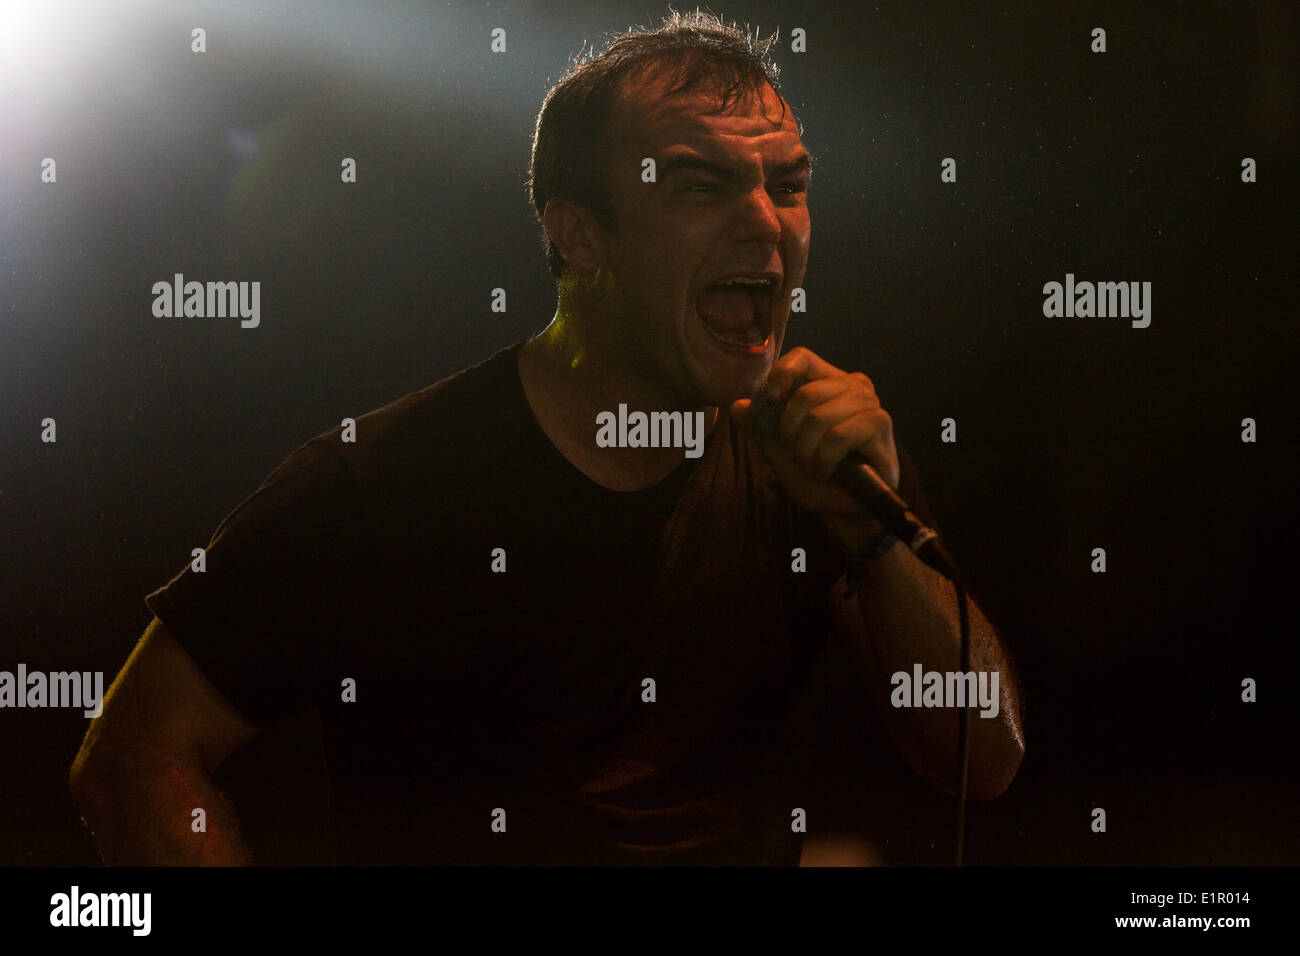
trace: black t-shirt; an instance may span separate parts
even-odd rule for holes
[[[522,390],[517,365],[521,341],[473,367],[357,419],[353,443],[337,427],[297,448],[214,532],[202,574],[187,567],[146,601],[216,687],[246,716],[259,724],[316,706],[324,720],[338,863],[671,863],[797,864],[803,839],[791,826],[805,787],[813,679],[830,629],[829,590],[846,566],[842,550],[819,517],[791,501],[756,444],[721,410],[700,458],[687,458],[661,483],[640,492],[616,492],[596,484],[561,455],[542,431]],[[900,447],[901,495],[931,522],[910,461]],[[794,548],[805,549],[807,570],[795,570]]]

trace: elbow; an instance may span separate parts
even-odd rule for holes
[[[80,805],[84,795],[89,788],[90,771],[89,766],[91,747],[84,743],[77,753],[69,769],[67,781],[69,790],[75,802]]]
[[[68,773],[67,783],[69,792],[78,811],[84,820],[96,794],[103,793],[102,774],[102,756],[89,741],[82,745],[74,759]]]
[[[1005,715],[999,720],[973,719],[968,740],[969,748],[966,779],[968,800],[987,802],[997,799],[1007,791],[1018,773],[1026,751],[1023,732],[1018,716],[1011,718]],[[955,759],[956,734],[931,738],[924,746],[903,734],[896,739],[912,767],[930,785],[945,793],[956,795],[959,790]]]
[[[1017,774],[1024,757],[1025,749],[1023,739],[1018,737],[1009,738],[1008,744],[989,758],[981,762],[979,774],[971,773],[968,782],[968,795],[973,801],[988,802],[998,798],[1006,792]]]
[[[992,741],[986,740],[972,741],[967,768],[967,798],[977,802],[987,802],[997,799],[1007,791],[1017,774],[1024,757],[1025,747],[1022,736],[1013,731]],[[930,752],[930,759],[924,763],[913,762],[914,769],[929,783],[937,789],[955,796],[959,790],[953,770],[953,751],[946,746]]]
[[[69,769],[67,779],[68,790],[79,817],[94,832],[109,819],[121,802],[119,792],[125,782],[132,755],[112,746],[107,746],[98,735],[91,733],[83,743]]]

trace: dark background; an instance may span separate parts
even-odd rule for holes
[[[1295,415],[1296,6],[1275,4],[734,4],[712,9],[780,36],[783,85],[816,160],[808,314],[793,316],[787,340],[872,377],[959,561],[1017,659],[1025,682],[1026,759],[1009,792],[969,811],[967,861],[997,864],[1295,864],[1298,858],[1293,587]],[[544,93],[580,46],[666,11],[639,3],[252,4],[222,2],[47,8],[10,17],[0,96],[0,668],[104,670],[106,686],[151,618],[143,602],[290,451],[312,436],[474,363],[545,326],[556,302],[525,190],[531,130]],[[917,779],[888,744],[859,688],[842,678],[827,696],[808,856],[936,865],[950,860],[955,801]],[[0,864],[81,864],[97,859],[66,792],[66,773],[87,723],[79,711],[0,710]],[[323,767],[312,720],[276,725],[221,770],[257,852],[268,863],[324,860]],[[151,286],[179,271],[188,279],[261,281],[261,327],[242,330],[237,319],[155,319]],[[1043,318],[1041,286],[1070,272],[1083,281],[1152,281],[1152,320]],[[189,52],[191,27],[208,29],[208,54]],[[358,159],[358,183],[339,183],[341,157]],[[44,156],[58,160],[58,185],[38,181]],[[507,288],[509,312],[490,312],[490,289]],[[808,53],[788,51],[793,26],[807,29]],[[58,420],[58,444],[39,441],[44,416]],[[1109,52],[1090,53],[1090,30],[1105,27]],[[942,418],[957,419],[958,443],[939,442]],[[940,183],[939,162],[957,159],[958,183]],[[1242,678],[1259,681],[1258,703],[1240,702]],[[1107,809],[1108,833],[1090,832],[1092,807]],[[1257,419],[1259,442],[1240,442],[1242,418]],[[1258,161],[1258,183],[1239,181],[1244,156]],[[1091,573],[1091,548],[1106,548],[1108,572]],[[488,52],[495,26],[507,30],[507,53]]]

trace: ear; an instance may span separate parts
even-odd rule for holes
[[[579,275],[592,273],[603,264],[605,252],[605,232],[587,207],[571,200],[560,198],[551,198],[544,209],[543,223],[548,235],[563,256],[567,265]]]

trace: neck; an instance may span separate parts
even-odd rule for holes
[[[519,372],[524,392],[542,429],[555,447],[576,467],[602,486],[621,491],[639,490],[658,483],[685,460],[682,448],[601,448],[596,445],[597,415],[602,412],[617,412],[620,403],[626,404],[629,411],[704,412],[705,435],[711,433],[720,412],[717,406],[692,405],[675,394],[670,387],[645,375],[593,330],[602,327],[617,330],[615,322],[584,321],[563,297],[551,324],[522,347],[519,359]]]

